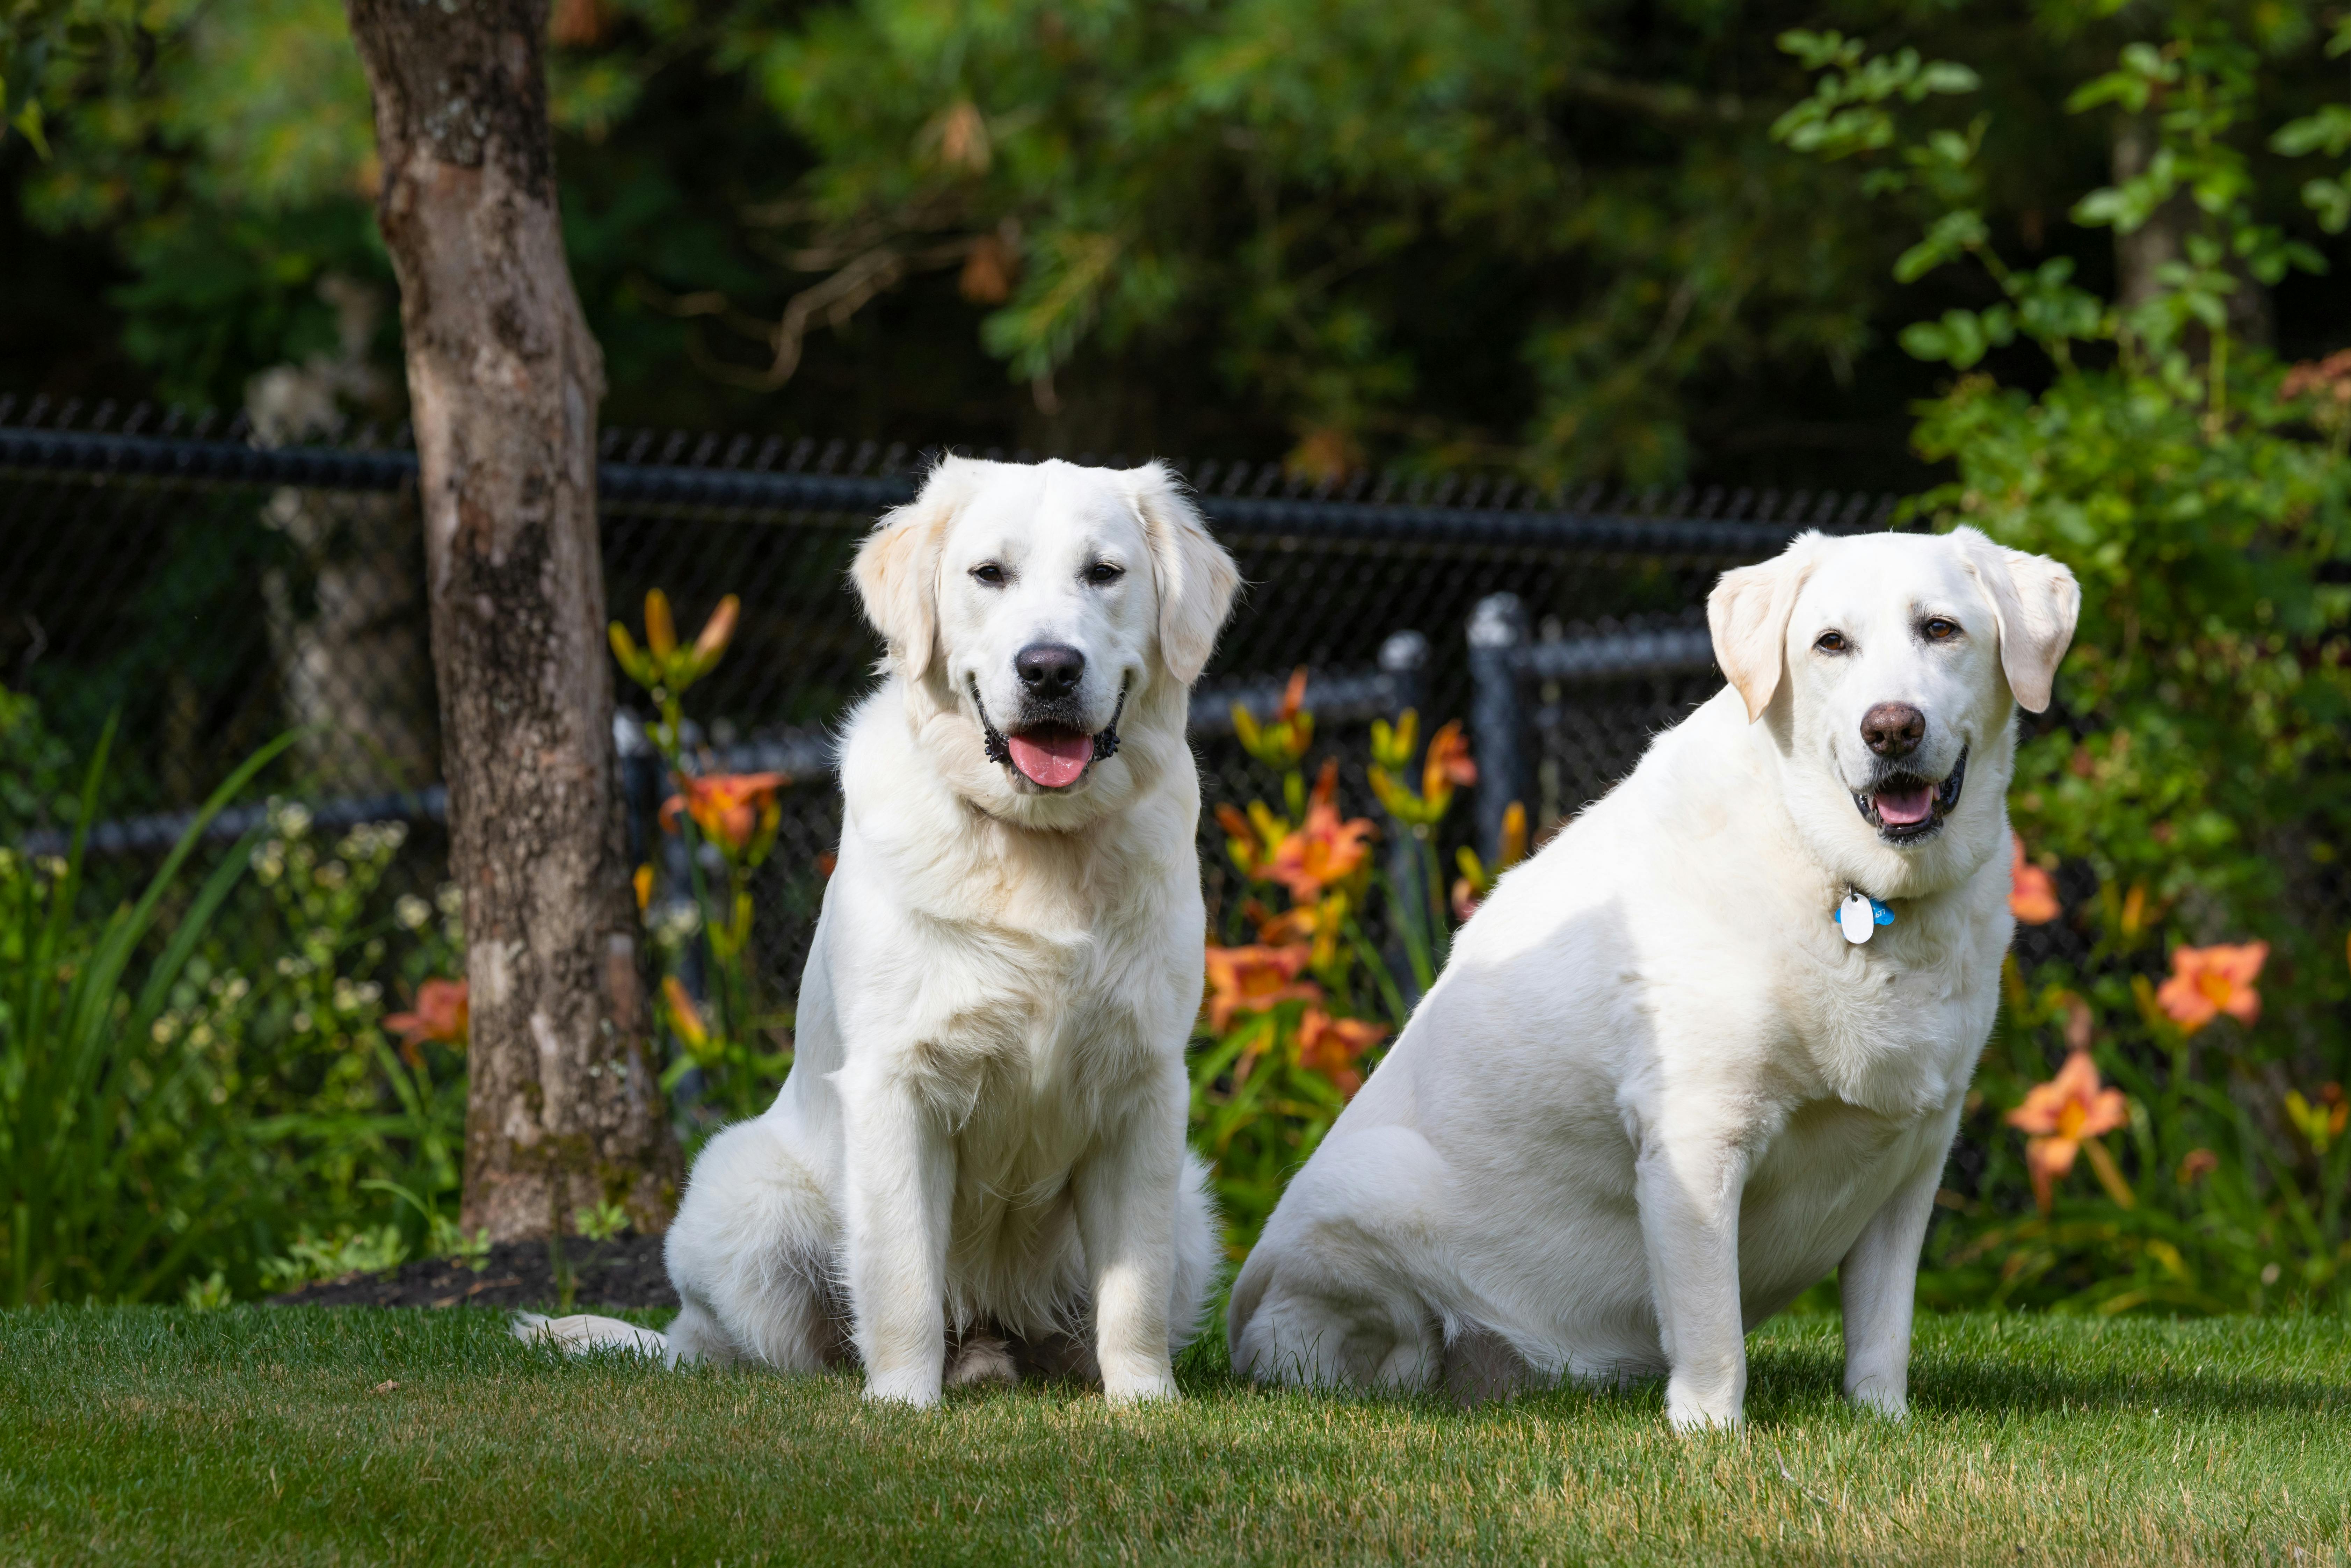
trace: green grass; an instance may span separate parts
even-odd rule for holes
[[[241,1309],[203,1315],[154,1308],[0,1313],[0,1561],[816,1563],[1611,1562],[2351,1563],[2351,1333],[2341,1320],[2096,1321],[1975,1316],[1925,1320],[1914,1364],[1915,1417],[1901,1427],[1848,1411],[1838,1398],[1835,1319],[1786,1318],[1753,1336],[1750,1424],[1743,1433],[1677,1439],[1664,1427],[1657,1388],[1620,1395],[1552,1394],[1466,1415],[1433,1402],[1264,1394],[1232,1382],[1212,1347],[1187,1357],[1182,1406],[1113,1413],[1096,1397],[1061,1389],[970,1395],[930,1415],[864,1408],[850,1379],[660,1370],[608,1356],[568,1363],[509,1339],[498,1313]]]

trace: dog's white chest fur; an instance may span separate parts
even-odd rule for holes
[[[1999,951],[1980,952],[1993,924],[1970,921],[1958,910],[1908,909],[1865,946],[1848,946],[1834,935],[1812,944],[1820,958],[1816,983],[1791,988],[1787,1011],[1802,1041],[1819,1097],[1839,1100],[1899,1123],[1938,1113],[1963,1091],[1990,1024]]]

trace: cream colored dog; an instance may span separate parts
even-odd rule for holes
[[[1457,937],[1449,964],[1394,1048],[1290,1187],[1236,1283],[1228,1317],[1235,1365],[1261,1379],[1453,1389],[1472,1397],[1563,1377],[1599,1382],[1666,1373],[1667,1415],[1677,1427],[1738,1422],[1747,1383],[1743,1333],[1834,1269],[1841,1274],[1848,1396],[1891,1415],[1905,1412],[1915,1269],[1964,1094],[1994,1015],[2001,963],[2011,933],[2006,792],[2013,765],[2015,706],[2042,710],[2075,623],[2079,591],[2067,569],[1962,528],[1946,536],[1799,537],[1779,559],[1724,575],[1708,605],[1715,650],[1730,686],[1656,740],[1634,773],[1500,886]]]
[[[928,1406],[947,1384],[1011,1377],[1022,1367],[1097,1374],[1113,1402],[1174,1395],[1170,1355],[1196,1331],[1217,1251],[1202,1169],[1186,1151],[1185,1048],[1200,999],[1204,916],[1196,857],[1197,777],[1186,737],[1188,695],[1225,620],[1238,578],[1168,471],[949,460],[866,540],[853,573],[869,617],[889,642],[888,679],[849,720],[840,761],[845,826],[799,994],[794,1068],[769,1112],[719,1134],[699,1157],[667,1244],[668,1270],[684,1304],[664,1338],[605,1318],[522,1324],[569,1345],[632,1344],[667,1355],[812,1369],[857,1354],[870,1397]]]

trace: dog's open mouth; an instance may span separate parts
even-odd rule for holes
[[[1898,843],[1915,841],[1935,831],[1958,803],[1964,783],[1969,751],[1965,747],[1947,777],[1939,780],[1928,779],[1907,772],[1888,773],[1867,790],[1855,793],[1854,800],[1862,816],[1887,841]]]
[[[1069,724],[1049,722],[1035,724],[1008,734],[998,730],[988,717],[974,679],[971,694],[983,727],[985,749],[990,760],[1010,767],[1037,788],[1059,790],[1075,785],[1092,763],[1114,756],[1120,746],[1118,724],[1123,709],[1125,692],[1122,689],[1109,726],[1092,734]]]
[[[1005,737],[1010,765],[1031,782],[1044,789],[1062,789],[1075,782],[1094,758],[1094,737],[1074,727],[1058,725],[1043,725]]]

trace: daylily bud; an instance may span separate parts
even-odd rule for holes
[[[1418,717],[1416,709],[1406,708],[1392,728],[1384,720],[1374,719],[1372,725],[1372,755],[1375,763],[1392,771],[1399,771],[1408,767],[1416,747]]]
[[[645,633],[647,645],[655,659],[665,663],[677,647],[674,625],[669,603],[664,593],[658,588],[648,591],[645,600]]]
[[[723,598],[705,623],[694,646],[695,673],[697,677],[714,668],[731,640],[739,618],[740,601],[737,595],[729,594]]]
[[[610,624],[608,635],[611,649],[624,674],[638,685],[649,687],[658,684],[658,676],[652,664],[640,651],[624,625],[616,621]]]
[[[664,976],[662,990],[671,1028],[684,1044],[691,1050],[703,1050],[709,1042],[709,1032],[698,1008],[677,976]]]

